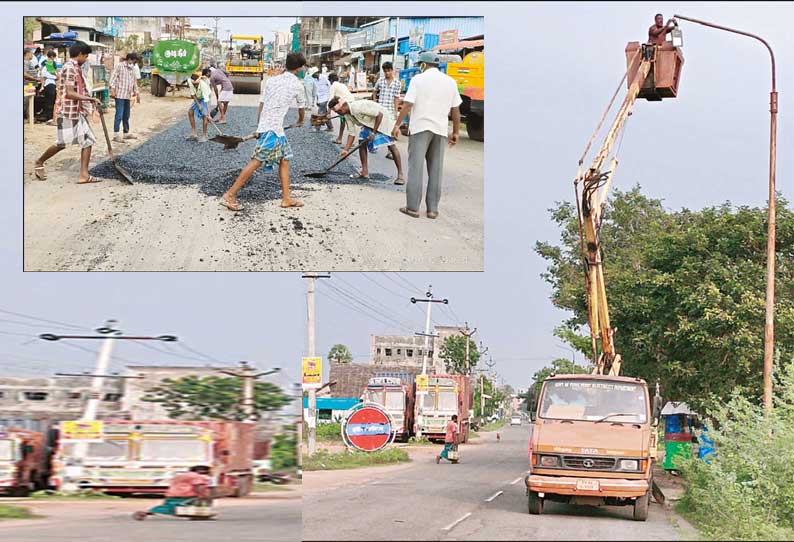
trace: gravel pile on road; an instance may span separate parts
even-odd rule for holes
[[[251,157],[257,141],[253,140],[239,144],[237,148],[226,150],[221,144],[210,141],[203,143],[184,140],[190,133],[190,126],[186,118],[155,135],[139,146],[125,153],[121,144],[116,147],[117,162],[130,173],[135,182],[168,185],[198,185],[201,191],[210,196],[221,196],[230,186]],[[307,119],[304,127],[287,130],[286,134],[295,155],[290,164],[291,188],[310,192],[319,185],[350,184],[381,184],[390,177],[372,172],[369,182],[348,178],[359,164],[357,156],[351,156],[323,178],[315,179],[304,177],[308,173],[322,171],[336,161],[341,147],[333,143],[326,132],[314,132],[310,127]],[[265,201],[282,198],[277,168],[266,172],[263,167],[258,169],[238,196],[242,202]],[[256,107],[231,107],[227,116],[227,124],[217,126],[227,135],[245,136],[255,130],[257,111]],[[96,165],[89,173],[101,178],[120,179],[111,161],[107,160]],[[297,121],[297,110],[290,110],[284,124],[288,125]],[[210,124],[207,132],[210,138],[218,133]],[[196,122],[200,133],[200,122]]]

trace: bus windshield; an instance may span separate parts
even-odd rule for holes
[[[543,389],[541,401],[540,418],[591,421],[605,421],[635,423],[647,423],[647,396],[646,389],[643,385],[627,382],[614,382],[595,380],[560,379],[547,381]]]

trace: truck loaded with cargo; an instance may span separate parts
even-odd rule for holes
[[[414,383],[407,377],[387,377],[383,376],[370,378],[366,388],[361,396],[364,401],[375,403],[384,408],[391,418],[393,431],[395,435],[395,440],[407,441],[413,433],[414,401]]]
[[[46,488],[47,479],[49,472],[49,450],[43,433],[21,429],[8,429],[0,428],[0,493],[16,496],[25,496],[32,491]]]
[[[210,466],[216,496],[245,496],[250,492],[253,482],[252,454],[254,443],[254,429],[252,425],[240,422],[210,421],[154,421],[106,420],[103,425],[102,439],[94,442],[69,442],[60,438],[53,459],[53,472],[51,483],[57,489],[63,485],[66,478],[72,479],[79,488],[100,490],[112,494],[132,494],[137,493],[164,494],[173,476],[199,464]]]
[[[423,377],[417,377],[417,385],[415,406],[414,423],[415,434],[420,434],[429,440],[444,440],[446,427],[453,415],[458,415],[461,442],[467,442],[469,435],[469,422],[473,400],[471,381],[468,376],[453,374],[426,375],[427,381],[426,391],[418,384]]]

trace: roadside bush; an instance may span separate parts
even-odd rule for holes
[[[320,449],[313,455],[303,457],[303,469],[307,471],[318,470],[326,470],[347,469],[390,464],[411,461],[409,456],[403,449],[390,447],[380,451],[368,453],[359,451],[351,452],[346,450],[341,452],[332,453],[325,449]]]
[[[32,519],[42,517],[32,513],[28,508],[14,505],[4,505],[0,504],[0,520],[5,519]]]
[[[273,471],[279,471],[296,466],[296,437],[294,433],[276,434],[273,438],[273,443],[270,452],[271,467]]]
[[[407,445],[412,446],[429,446],[433,444],[433,443],[423,436],[419,438],[413,436],[408,439]]]
[[[735,392],[729,400],[708,413],[712,421],[707,434],[714,442],[716,451],[708,464],[694,457],[679,464],[686,483],[685,492],[678,505],[680,511],[691,518],[700,528],[705,538],[741,540],[794,540],[794,360],[780,368],[775,389],[774,406],[771,414],[765,416],[762,407]]]

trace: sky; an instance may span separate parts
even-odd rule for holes
[[[289,32],[290,26],[295,23],[297,17],[222,17],[217,21],[218,33],[218,38],[222,40],[227,38],[229,33],[234,34],[261,35],[265,37],[265,41],[273,41],[273,31]],[[201,25],[214,29],[216,25],[216,21],[211,17],[191,17],[190,20],[191,25]]]
[[[557,241],[558,232],[547,211],[559,200],[571,201],[578,157],[625,69],[624,47],[628,41],[644,40],[656,10],[668,17],[680,9],[685,15],[756,32],[767,38],[777,54],[780,111],[778,131],[778,191],[794,199],[792,146],[794,99],[794,39],[788,27],[794,13],[794,4],[732,3],[618,3],[490,4],[486,15],[488,115],[485,155],[485,273],[333,274],[332,279],[317,281],[317,353],[324,356],[335,342],[346,344],[360,362],[368,359],[370,334],[409,333],[424,329],[424,313],[408,300],[431,284],[437,296],[450,299],[447,309],[434,310],[433,319],[440,324],[469,322],[496,363],[495,369],[514,387],[526,387],[533,373],[557,357],[572,355],[551,333],[568,315],[551,306],[549,286],[539,277],[546,265],[532,250],[536,240]],[[4,227],[0,229],[0,308],[88,329],[116,317],[125,333],[177,335],[184,346],[170,346],[183,357],[155,351],[136,344],[119,344],[117,355],[139,363],[203,363],[213,358],[230,364],[245,359],[262,368],[279,366],[297,379],[301,357],[307,353],[305,280],[295,273],[22,273],[21,183],[1,183]],[[641,183],[645,195],[662,198],[670,210],[718,205],[726,201],[755,206],[765,206],[767,187],[769,60],[766,50],[754,40],[683,22],[685,63],[678,98],[661,102],[638,101],[628,125],[613,186],[624,190]],[[94,353],[35,339],[36,333],[52,332],[56,326],[0,312],[0,375],[51,374],[57,370],[92,370]],[[329,15],[483,15],[476,3],[453,3],[303,3],[303,13]],[[226,10],[252,13],[257,5],[228,3],[187,5],[195,15],[200,8],[210,15]],[[0,150],[0,160],[20,162],[21,137]],[[630,375],[631,359],[623,365]]]

